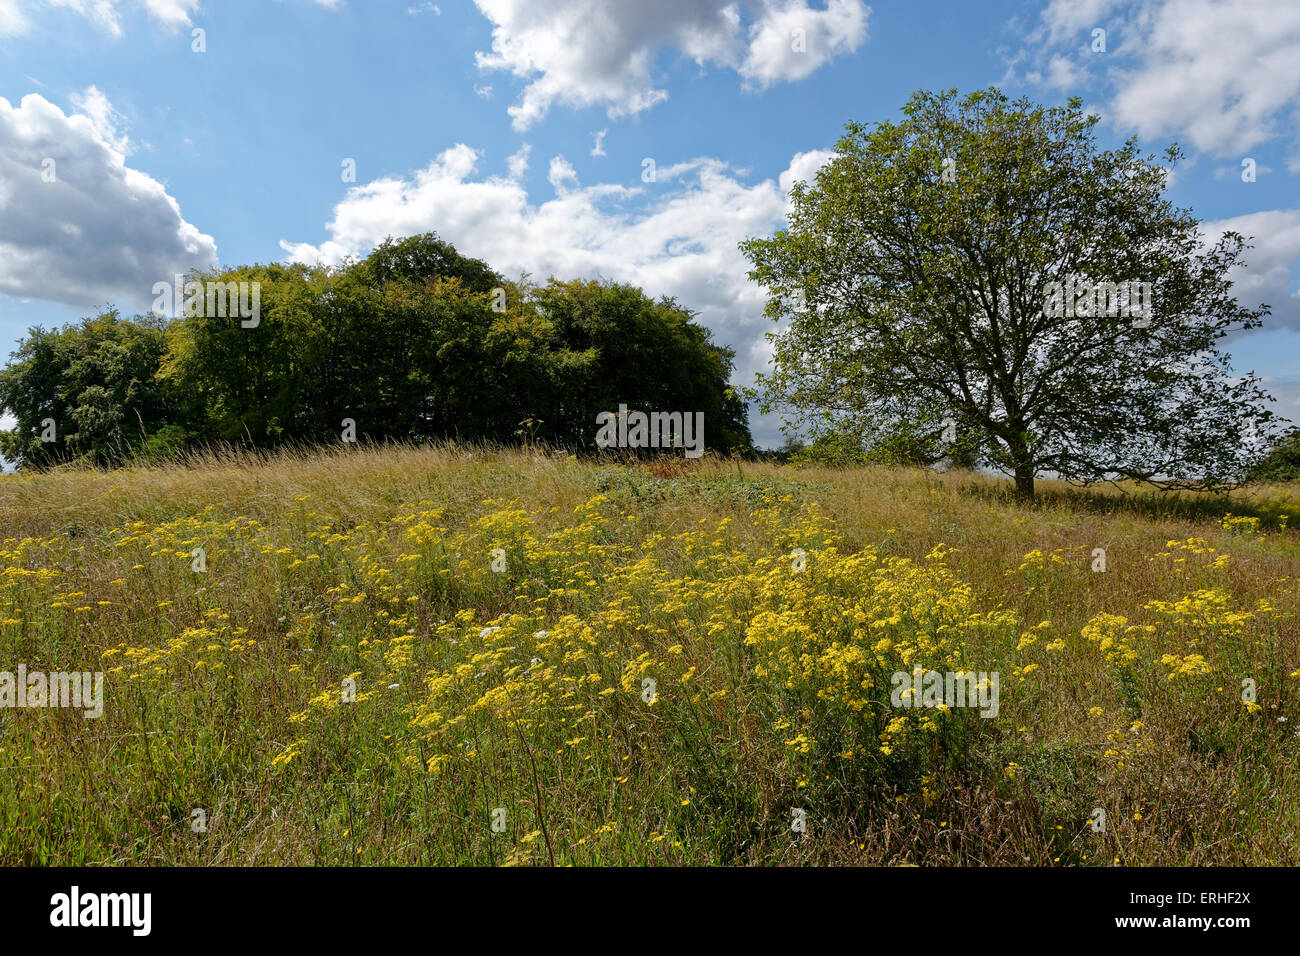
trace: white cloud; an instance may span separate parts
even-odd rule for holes
[[[127,308],[148,308],[152,285],[192,267],[208,268],[217,264],[216,243],[183,218],[176,200],[154,178],[126,166],[123,152],[97,128],[101,121],[118,115],[97,90],[85,99],[102,109],[100,120],[81,114],[68,115],[36,93],[25,96],[16,108],[0,97],[0,293],[50,301],[81,308],[116,302]],[[43,173],[52,168],[53,182],[44,181]]]
[[[1198,148],[1218,153],[1240,152],[1275,135],[1279,113],[1295,120],[1296,97],[1300,90],[1300,5],[1289,2],[1270,4],[1242,1],[1209,4],[1208,0],[1174,0],[1154,11],[1144,36],[1147,52],[1137,73],[1121,87],[1112,104],[1116,122],[1137,128],[1142,134],[1155,134],[1170,130],[1185,130]]]
[[[1086,76],[1085,71],[1077,66],[1071,59],[1061,55],[1054,55],[1049,59],[1044,72],[1035,71],[1030,73],[1027,78],[1031,82],[1044,84],[1055,89],[1071,91],[1078,87],[1084,80]]]
[[[120,37],[123,33],[120,18],[120,10],[124,0],[44,0],[44,5],[69,10],[94,22],[111,36]],[[133,0],[137,5],[143,7],[151,17],[173,30],[192,24],[191,15],[199,9],[199,0]],[[30,22],[19,7],[22,0],[0,0],[0,36],[21,34],[30,27]],[[25,0],[28,11],[34,11],[40,5],[33,0]]]
[[[508,276],[602,277],[635,284],[654,296],[671,295],[693,310],[721,343],[737,349],[736,381],[747,382],[766,365],[771,352],[763,336],[772,327],[763,314],[763,291],[745,278],[749,265],[736,246],[742,239],[779,229],[788,213],[788,193],[796,180],[812,181],[821,166],[835,156],[831,150],[818,149],[794,154],[779,176],[751,185],[723,161],[704,157],[659,168],[655,186],[608,184],[581,186],[570,162],[554,157],[548,171],[555,197],[533,204],[520,180],[529,150],[525,144],[509,161],[511,178],[476,176],[481,152],[458,143],[408,179],[388,178],[352,188],[336,208],[327,228],[330,238],[320,244],[280,241],[288,260],[337,263],[347,256],[362,256],[386,237],[436,231],[465,254],[481,258]],[[1300,258],[1300,209],[1266,211],[1205,223],[1202,230],[1210,243],[1230,228],[1254,239],[1244,267],[1233,275],[1236,298],[1248,308],[1267,302],[1273,310],[1264,327],[1300,330],[1300,294],[1292,272]],[[754,419],[755,437],[766,443],[778,443],[774,420]]]
[[[1106,28],[1106,19],[1124,0],[1052,0],[1042,13],[1042,21],[1047,30],[1046,41],[1053,46],[1067,40],[1075,40],[1080,32],[1089,34],[1088,38],[1091,42],[1091,30],[1099,27]]]
[[[606,156],[603,144],[608,131],[607,129],[603,129],[594,133],[594,141],[592,149],[590,151],[590,155],[596,157],[602,157]]]
[[[1271,306],[1271,313],[1264,323],[1264,330],[1284,327],[1300,331],[1300,292],[1292,273],[1300,263],[1300,208],[1259,212],[1203,223],[1202,231],[1212,245],[1228,230],[1235,231],[1250,239],[1254,247],[1246,251],[1243,257],[1246,266],[1232,273],[1234,295],[1243,306],[1253,308],[1264,302]]]
[[[68,9],[97,23],[100,27],[113,36],[121,36],[122,32],[117,9],[118,0],[48,0],[51,6]]]
[[[1040,24],[1025,37],[1031,50],[1021,54],[1035,65],[1025,79],[1073,92],[1092,79],[1110,91],[1105,115],[1117,128],[1137,131],[1144,139],[1172,134],[1201,150],[1223,156],[1239,154],[1280,134],[1293,135],[1300,114],[1300,4],[1290,0],[1054,0],[1043,11]],[[1091,48],[1093,29],[1106,29],[1106,53],[1094,53]]]
[[[0,0],[0,37],[15,35],[25,32],[30,25],[19,6],[17,0]]]
[[[570,164],[558,157],[550,163],[554,197],[534,205],[518,180],[474,175],[481,153],[458,143],[408,179],[386,179],[353,188],[337,206],[327,227],[330,239],[320,244],[281,241],[288,259],[311,263],[364,255],[386,237],[435,231],[467,255],[481,258],[508,276],[602,277],[635,284],[653,296],[670,295],[698,313],[717,341],[737,349],[736,381],[748,382],[767,362],[770,321],[763,316],[764,297],[761,288],[745,279],[749,265],[736,245],[748,236],[767,235],[782,224],[788,209],[787,191],[796,179],[811,179],[831,153],[822,149],[796,154],[777,179],[748,184],[724,162],[706,157],[660,168],[655,186],[607,184],[580,186]],[[755,437],[776,441],[773,423],[756,424]]]
[[[608,3],[601,0],[474,0],[482,13],[494,24],[491,53],[476,54],[481,70],[506,70],[528,81],[519,102],[509,108],[516,129],[524,129],[541,119],[555,103],[573,107],[604,106],[611,119],[634,114],[667,99],[667,91],[657,86],[654,74],[661,51],[670,50],[695,61],[701,67],[713,64],[737,71],[748,88],[762,88],[774,82],[801,79],[839,55],[856,51],[866,37],[869,8],[860,0],[825,0],[825,9],[813,9],[806,0],[661,0],[652,3]]]
[[[549,166],[548,181],[557,192],[562,194],[572,188],[579,187],[579,181],[575,170],[571,163],[561,155],[552,158]]]
[[[191,14],[196,13],[199,6],[199,0],[142,0],[143,4],[151,15],[169,27],[176,28],[192,25]]]
[[[71,101],[78,111],[90,119],[97,133],[115,150],[124,155],[130,155],[134,150],[130,140],[123,130],[124,118],[112,105],[105,94],[92,85],[80,94],[72,94]]]
[[[771,6],[751,29],[748,50],[739,71],[750,88],[764,88],[774,82],[803,79],[834,58],[855,51],[866,35],[869,9],[857,0],[827,0],[826,10],[814,10],[802,2]]]
[[[509,157],[507,163],[508,175],[511,180],[520,180],[527,171],[529,156],[531,152],[531,144],[524,143],[516,152]]]
[[[788,168],[780,175],[779,182],[782,193],[788,193],[796,181],[804,181],[813,184],[818,170],[837,155],[831,150],[824,150],[817,149],[795,154]]]

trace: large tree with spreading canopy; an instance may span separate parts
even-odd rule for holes
[[[742,243],[755,279],[769,290],[768,315],[778,321],[772,371],[760,378],[763,409],[783,411],[792,430],[813,436],[853,434],[869,446],[907,433],[929,444],[936,459],[951,451],[1013,475],[1019,497],[1033,497],[1035,476],[1046,472],[1082,482],[1129,478],[1164,486],[1221,487],[1238,480],[1277,429],[1256,376],[1234,374],[1220,341],[1229,334],[1259,326],[1269,307],[1247,308],[1233,298],[1229,275],[1249,245],[1233,231],[1208,244],[1196,217],[1164,195],[1180,150],[1169,146],[1160,165],[1131,139],[1118,149],[1101,150],[1079,99],[1051,109],[989,89],[960,97],[956,91],[914,93],[898,122],[850,124],[813,183],[795,184],[787,229]]]

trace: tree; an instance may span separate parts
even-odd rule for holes
[[[1263,458],[1252,469],[1249,476],[1251,481],[1300,481],[1300,428],[1293,428],[1280,438]]]
[[[256,324],[204,310],[176,321],[161,376],[177,402],[210,438],[268,446],[284,441],[337,442],[344,418],[354,419],[359,438],[417,440],[452,438],[513,442],[522,422],[530,420],[530,438],[572,448],[594,448],[597,412],[617,409],[620,402],[650,410],[704,412],[708,447],[725,452],[750,448],[745,405],[727,393],[733,353],[715,345],[691,313],[669,299],[655,301],[633,286],[552,279],[543,286],[506,281],[480,261],[464,257],[431,233],[381,244],[368,258],[331,267],[280,265],[240,267],[189,278],[218,286],[258,283],[261,313]]]
[[[713,344],[708,330],[694,321],[695,314],[667,296],[657,301],[632,285],[576,280],[565,282],[552,279],[546,286],[531,290],[528,298],[554,330],[567,361],[558,369],[549,407],[540,414],[554,424],[545,431],[551,439],[570,446],[591,447],[595,432],[595,413],[618,410],[620,403],[633,410],[704,413],[706,447],[725,453],[747,451],[752,447],[744,403],[727,389],[735,355],[731,349]]]
[[[156,377],[166,349],[166,322],[151,317],[126,320],[113,309],[56,330],[32,328],[0,375],[0,408],[7,408],[17,420],[13,430],[3,435],[3,455],[25,467],[40,468],[73,461],[99,465],[121,463],[170,423],[184,431],[177,409],[162,392]]]
[[[790,460],[797,464],[813,463],[838,467],[853,467],[866,465],[919,466],[972,469],[978,465],[977,448],[973,442],[973,432],[968,429],[959,436],[955,421],[951,424],[952,437],[948,440],[943,429],[936,433],[926,428],[924,423],[902,416],[894,420],[877,425],[864,434],[849,421],[843,419],[844,430],[836,431],[822,424],[810,445],[787,446]]]
[[[1169,171],[1140,153],[1135,139],[1112,151],[1096,147],[1093,117],[1073,98],[1066,107],[1046,108],[989,89],[959,98],[956,91],[913,94],[899,123],[850,124],[813,184],[796,183],[787,230],[740,244],[753,267],[749,275],[769,289],[768,315],[785,326],[774,335],[773,370],[760,379],[763,411],[781,410],[815,434],[855,431],[877,439],[918,430],[944,445],[956,434],[982,463],[1014,475],[1017,496],[1032,499],[1035,475],[1046,471],[1082,483],[1119,478],[1212,488],[1237,481],[1249,463],[1251,440],[1265,440],[1275,427],[1255,375],[1235,376],[1217,342],[1231,332],[1257,327],[1269,308],[1246,309],[1233,300],[1227,275],[1249,246],[1236,232],[1203,249],[1197,218],[1163,198]],[[1173,145],[1165,153],[1171,168],[1181,154]]]
[[[383,243],[367,259],[328,266],[270,264],[191,273],[169,306],[184,313],[175,319],[152,315],[127,322],[112,312],[56,332],[34,330],[0,378],[0,407],[8,406],[18,419],[17,431],[0,436],[0,453],[35,467],[78,459],[101,464],[171,455],[200,440],[270,447],[286,442],[337,443],[349,418],[360,440],[460,439],[517,442],[524,421],[527,439],[578,449],[595,448],[598,413],[625,405],[642,411],[703,412],[707,447],[725,452],[751,450],[745,405],[728,389],[733,353],[712,343],[708,331],[672,299],[655,300],[629,285],[551,279],[545,286],[505,281],[480,260],[468,259],[431,233]],[[59,441],[44,442],[45,422],[52,421]]]
[[[503,284],[500,276],[483,261],[462,256],[451,244],[439,239],[436,233],[431,232],[395,240],[390,236],[367,256],[363,267],[374,285],[381,286],[390,281],[399,278],[424,282],[439,278],[459,278],[468,292],[487,293]]]
[[[331,269],[276,264],[238,267],[219,272],[190,274],[186,280],[204,283],[257,283],[261,308],[255,322],[205,309],[174,321],[169,333],[169,347],[159,377],[185,415],[200,423],[204,438],[266,447],[287,438],[305,442],[323,441],[329,429],[338,435],[338,398],[343,376],[338,361],[342,345],[340,326],[347,315],[331,294]]]

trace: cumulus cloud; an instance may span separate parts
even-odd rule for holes
[[[667,91],[655,85],[657,58],[666,50],[693,60],[702,68],[714,64],[738,72],[747,88],[762,88],[774,82],[800,80],[838,56],[856,51],[866,37],[869,8],[860,0],[825,0],[825,8],[814,8],[805,0],[660,0],[653,3],[608,3],[601,0],[474,0],[482,13],[493,23],[492,50],[475,54],[481,70],[506,70],[528,81],[519,101],[508,109],[516,128],[525,129],[542,118],[554,103],[573,107],[604,106],[611,119],[635,114],[667,99]]]
[[[780,174],[779,184],[783,193],[788,194],[796,182],[803,181],[812,184],[819,169],[834,158],[836,154],[831,150],[815,149],[795,154],[788,168]]]
[[[803,79],[834,58],[855,51],[866,35],[868,8],[856,0],[829,0],[824,10],[811,9],[803,2],[768,6],[750,31],[748,49],[739,70],[749,87],[764,88],[774,82]]]
[[[1052,0],[1042,12],[1042,28],[1046,29],[1046,39],[1049,44],[1056,45],[1066,41],[1073,41],[1079,32],[1089,32],[1093,29],[1106,26],[1103,20],[1122,4],[1125,0]]]
[[[1135,130],[1145,138],[1174,134],[1199,149],[1219,155],[1237,155],[1280,134],[1295,135],[1300,91],[1300,4],[1287,0],[1054,0],[1043,10],[1039,24],[1027,34],[1028,48],[1019,58],[1028,62],[1025,80],[1073,92],[1092,82],[1108,92],[1104,115],[1120,129]],[[1106,52],[1093,52],[1093,30],[1105,30]]]
[[[1293,274],[1300,263],[1300,208],[1259,212],[1203,223],[1203,233],[1211,244],[1216,241],[1227,231],[1235,231],[1250,239],[1253,246],[1243,256],[1245,267],[1237,269],[1231,277],[1234,282],[1233,294],[1242,305],[1253,308],[1264,302],[1271,307],[1271,314],[1265,321],[1264,329],[1287,328],[1300,332],[1300,289]]]
[[[579,184],[571,165],[560,156],[549,165],[555,196],[534,205],[518,180],[475,175],[481,152],[458,143],[408,179],[385,179],[351,188],[326,226],[331,238],[321,244],[281,241],[289,260],[337,263],[347,256],[362,256],[386,237],[436,231],[466,255],[482,258],[507,275],[605,278],[635,284],[654,296],[673,295],[714,332],[715,340],[737,350],[736,380],[747,382],[767,363],[770,322],[763,315],[764,291],[745,277],[749,266],[736,245],[749,236],[769,234],[781,225],[788,211],[788,191],[796,179],[810,179],[832,153],[820,150],[796,154],[779,177],[752,184],[721,160],[702,158],[660,168],[655,185]],[[769,422],[756,436],[774,440],[775,431]]]
[[[152,285],[193,267],[208,268],[217,264],[216,243],[183,218],[178,204],[154,178],[126,166],[117,113],[99,91],[92,88],[80,97],[97,115],[69,114],[37,94],[26,95],[16,107],[0,96],[0,293],[45,300],[81,308],[112,302],[135,308],[148,308]]]
[[[742,239],[779,229],[789,211],[788,194],[796,181],[813,181],[819,168],[834,157],[833,150],[819,149],[796,153],[778,177],[750,185],[742,174],[718,159],[700,158],[658,168],[655,185],[581,184],[569,161],[555,156],[548,166],[554,197],[534,204],[520,180],[523,170],[512,168],[510,178],[478,175],[481,152],[458,143],[409,178],[387,178],[352,188],[335,209],[327,228],[330,238],[320,243],[280,241],[288,260],[336,263],[349,256],[362,256],[386,237],[436,231],[467,255],[482,258],[508,275],[605,278],[635,284],[653,295],[671,295],[696,312],[718,341],[737,350],[736,380],[747,383],[770,359],[762,288],[744,278],[749,265],[736,247]],[[1273,311],[1265,327],[1300,330],[1300,292],[1292,272],[1300,258],[1300,209],[1253,213],[1203,224],[1207,243],[1232,229],[1254,239],[1244,267],[1234,274],[1234,293],[1246,307],[1268,302]],[[763,442],[777,442],[775,421],[755,419],[755,436]],[[509,162],[525,164],[529,148],[525,145]]]

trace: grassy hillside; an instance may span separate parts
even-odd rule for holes
[[[1016,506],[1005,483],[962,472],[801,470],[720,462],[605,467],[541,454],[401,448],[196,462],[192,467],[0,477],[0,669],[105,671],[105,716],[53,709],[0,710],[0,864],[750,863],[1021,864],[1300,864],[1300,486],[1274,486],[1228,497],[1083,494],[1046,484],[1036,507]],[[918,666],[999,674],[998,713],[891,706],[891,674]],[[1245,678],[1255,681],[1255,702],[1242,701]]]

